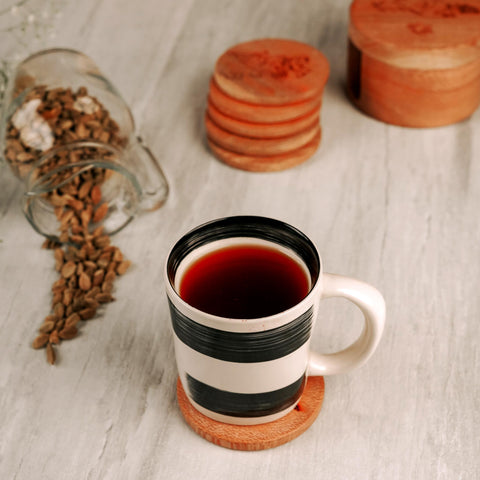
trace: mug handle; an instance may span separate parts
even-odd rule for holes
[[[335,353],[329,354],[310,353],[308,375],[332,375],[348,372],[364,364],[374,352],[381,338],[384,326],[386,309],[384,298],[377,289],[370,285],[352,278],[326,273],[323,277],[323,289],[321,298],[342,297],[347,299],[356,305],[363,313],[365,322],[363,330],[358,339],[345,349]]]

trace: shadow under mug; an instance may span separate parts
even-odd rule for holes
[[[289,413],[299,401],[309,375],[329,375],[347,372],[364,364],[374,352],[381,338],[385,319],[385,303],[383,297],[374,287],[352,278],[324,273],[318,251],[310,239],[297,229],[281,221],[258,216],[234,216],[211,221],[196,228],[186,234],[174,245],[167,258],[165,269],[165,280],[173,330],[176,361],[180,380],[189,400],[196,409],[208,417],[224,423],[243,425],[253,425],[273,421]],[[308,294],[293,307],[269,316],[248,319],[228,318],[206,313],[190,305],[180,297],[179,289],[184,273],[194,262],[210,253],[226,247],[244,245],[263,246],[285,252],[308,272],[310,287]],[[319,300],[330,297],[344,297],[359,307],[364,317],[364,327],[358,339],[345,349],[334,354],[321,354],[310,350],[311,335],[317,319]]]

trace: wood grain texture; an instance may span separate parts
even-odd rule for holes
[[[314,138],[319,136],[320,128],[319,123],[311,124],[300,132],[279,137],[273,138],[255,138],[237,135],[223,129],[216,124],[207,113],[205,116],[205,126],[208,137],[223,148],[240,154],[256,156],[271,156],[284,154],[296,150],[313,141]]]
[[[396,125],[412,127],[436,127],[458,122],[468,118],[477,108],[480,103],[480,1],[457,3],[443,1],[433,2],[419,2],[415,0],[400,2],[393,0],[374,2],[367,0],[355,0],[350,8],[348,79],[348,91],[352,102],[364,112],[382,121]]]
[[[396,0],[373,1],[369,0],[353,0],[350,9],[350,17],[349,36],[359,48],[373,58],[397,67],[424,70],[453,69],[478,59],[480,52],[480,0],[470,0],[463,2],[452,2],[448,0],[425,1],[413,0],[402,1]]]
[[[209,89],[209,99],[214,106],[223,113],[232,117],[238,120],[243,120],[248,122],[271,123],[292,121],[304,116],[315,110],[319,110],[321,106],[321,98],[316,98],[294,103],[282,105],[267,105],[253,104],[246,102],[240,101],[230,97],[220,90],[216,84],[212,79]]]
[[[11,480],[172,480],[225,478],[232,480],[346,479],[350,480],[473,479],[479,477],[478,434],[480,427],[480,360],[478,340],[480,257],[480,135],[480,110],[463,122],[432,129],[406,129],[376,121],[355,109],[345,96],[349,1],[307,0],[221,2],[210,0],[153,1],[88,0],[67,3],[50,44],[76,48],[90,55],[125,97],[132,109],[142,137],[162,163],[172,191],[164,208],[137,218],[113,239],[134,265],[116,284],[115,298],[101,317],[80,330],[80,337],[60,346],[57,365],[52,367],[29,345],[50,304],[49,289],[56,277],[52,253],[40,249],[42,239],[30,228],[19,207],[23,188],[6,169],[0,175],[0,478]],[[320,415],[304,434],[280,447],[259,452],[240,452],[218,447],[202,439],[186,425],[176,401],[176,370],[162,270],[169,247],[184,233],[205,220],[236,214],[266,215],[289,222],[304,231],[319,247],[326,271],[353,276],[372,283],[386,296],[387,324],[378,351],[364,367],[350,374],[325,378],[326,393]],[[234,43],[266,36],[293,38],[317,46],[329,60],[332,72],[323,94],[321,148],[306,162],[286,171],[257,174],[230,168],[215,159],[206,144],[203,120],[210,76],[217,57]],[[311,347],[327,353],[343,347],[360,331],[361,315],[346,303],[333,299],[322,302]]]
[[[268,123],[260,123],[248,122],[236,119],[223,114],[210,102],[208,102],[207,113],[217,125],[226,130],[238,135],[256,138],[276,138],[294,134],[306,129],[312,125],[319,123],[319,110],[315,109],[311,112],[296,119],[284,122]]]
[[[353,66],[353,60],[349,61],[352,71],[349,76],[350,80],[348,91],[350,99],[361,110],[375,118],[390,124],[409,127],[423,128],[443,126],[462,121],[471,116],[480,104],[480,59],[452,69],[430,70],[400,68],[380,61],[364,53],[355,51],[356,47],[350,44],[350,57],[360,56],[360,66]]]
[[[247,171],[256,172],[273,172],[285,170],[296,166],[306,161],[314,155],[320,145],[321,137],[321,129],[318,125],[314,132],[313,138],[297,148],[274,154],[261,154],[241,153],[225,148],[224,145],[219,145],[211,135],[207,132],[207,143],[212,153],[220,160],[232,167]]]

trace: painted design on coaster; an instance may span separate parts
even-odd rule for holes
[[[271,415],[282,411],[295,404],[301,396],[306,383],[306,375],[304,374],[297,380],[291,384],[275,391],[251,394],[240,393],[224,391],[208,385],[192,377],[187,373],[186,377],[189,394],[194,402],[206,409],[219,414],[235,417],[261,417]]]
[[[418,22],[416,23],[411,23],[407,24],[407,28],[413,33],[418,35],[422,35],[429,34],[433,33],[433,29],[432,25]]]
[[[480,8],[467,2],[458,2],[433,0],[425,1],[417,0],[419,1],[391,0],[376,0],[371,3],[374,8],[383,13],[390,13],[407,12],[421,17],[442,18],[457,18],[463,15],[476,15],[480,14]]]
[[[315,107],[312,111],[293,120],[289,121],[271,123],[257,122],[251,122],[240,120],[225,114],[215,107],[215,105],[209,100],[208,102],[207,113],[215,124],[225,130],[237,135],[256,138],[279,138],[298,133],[319,123],[319,109]]]
[[[309,55],[298,55],[290,56],[281,54],[273,55],[266,50],[250,52],[247,53],[232,51],[231,56],[235,58],[238,62],[247,67],[247,71],[227,72],[223,75],[230,79],[237,80],[247,77],[256,78],[269,77],[277,79],[281,79],[289,77],[301,78],[312,72]]]
[[[216,359],[229,362],[246,363],[266,362],[281,358],[297,350],[309,340],[313,322],[313,308],[311,307],[296,319],[282,326],[269,330],[247,333],[229,332],[216,329],[202,325],[190,319],[178,310],[169,299],[169,306],[171,314],[173,328],[176,335],[185,345],[200,353]]]
[[[236,99],[256,104],[264,104],[279,105],[299,102],[316,97],[321,97],[329,72],[328,60],[320,51],[307,44],[287,39],[264,38],[238,44],[230,48],[220,56],[216,63],[213,75],[220,88],[227,94]]]

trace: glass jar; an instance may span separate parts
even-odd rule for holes
[[[168,197],[168,183],[158,162],[136,134],[133,116],[123,98],[90,58],[80,52],[66,49],[51,49],[36,53],[19,64],[9,79],[0,117],[0,155],[24,185],[23,211],[34,229],[51,240],[65,242],[79,231],[92,231],[101,225],[105,234],[114,234],[127,225],[138,212],[154,210],[162,206]]]

